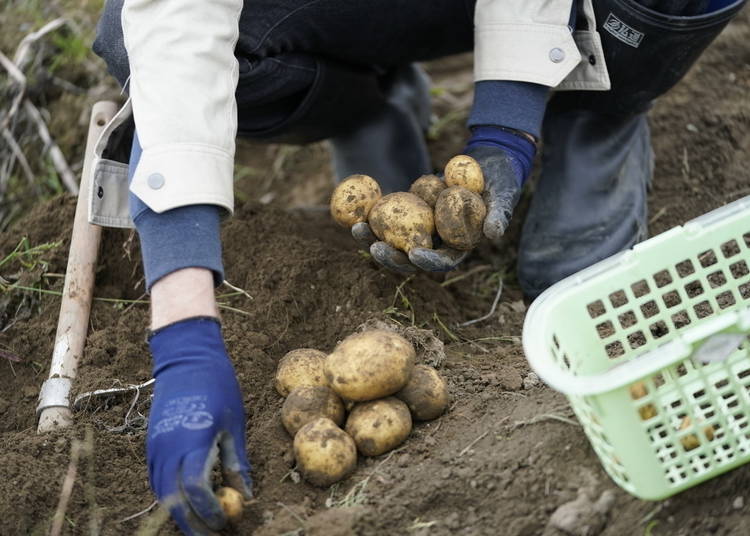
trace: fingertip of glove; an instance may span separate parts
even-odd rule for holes
[[[496,244],[503,236],[507,227],[498,219],[492,218],[487,218],[484,223],[483,228],[484,235],[492,242]]]
[[[253,496],[253,483],[250,474],[250,463],[247,457],[244,445],[241,441],[235,441],[235,436],[227,434],[220,441],[221,462],[224,479],[229,486],[241,492],[246,499],[251,499]],[[244,437],[244,432],[238,436]]]
[[[183,483],[182,490],[190,507],[191,513],[209,528],[216,531],[220,530],[226,526],[228,520],[216,496],[212,490],[205,485],[196,483],[188,484]]]
[[[402,273],[413,273],[417,271],[416,267],[410,263],[408,257],[402,252],[396,249],[384,242],[374,242],[370,247],[370,252],[372,256],[379,264],[392,271]]]
[[[354,239],[361,244],[365,246],[368,246],[377,240],[370,227],[367,223],[363,222],[354,224],[351,228],[351,233]]]
[[[245,500],[249,500],[254,497],[252,480],[247,471],[243,470],[238,472],[230,471],[224,471],[223,476],[226,484],[230,487],[236,490],[242,494]]]
[[[424,271],[433,272],[447,272],[453,270],[465,257],[465,255],[456,258],[443,254],[439,251],[427,248],[414,248],[409,253],[409,261]]]
[[[201,449],[190,452],[183,458],[180,469],[180,490],[190,508],[192,514],[212,530],[219,530],[226,525],[227,519],[216,496],[213,492],[210,479],[210,471],[217,461],[219,449],[217,444],[208,449]]]
[[[179,492],[172,495],[159,499],[159,505],[163,508],[169,511],[171,517],[180,529],[182,533],[198,536],[210,536],[213,532],[201,522],[195,519],[195,515],[188,506]]]

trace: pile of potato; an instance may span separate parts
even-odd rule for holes
[[[471,156],[459,155],[449,161],[444,171],[445,183],[434,175],[425,175],[415,181],[408,192],[398,192],[383,196],[377,181],[366,175],[352,175],[339,184],[332,195],[330,209],[333,217],[341,226],[350,227],[356,223],[367,222],[376,236],[390,245],[407,253],[413,248],[433,248],[433,235],[438,234],[445,245],[458,250],[468,251],[476,247],[482,237],[482,228],[487,210],[481,196],[485,185],[481,167]]]
[[[645,382],[640,381],[633,384],[629,387],[630,395],[633,400],[637,400],[645,397],[649,394]],[[689,451],[699,447],[702,442],[696,434],[691,433],[685,435],[680,438],[680,442],[685,450]],[[641,420],[647,421],[657,416],[659,411],[653,404],[649,403],[642,406],[638,409]],[[676,431],[680,431],[688,429],[692,426],[692,419],[688,416],[684,416],[680,421],[679,426],[674,427]],[[714,437],[714,429],[711,425],[703,427],[702,431],[707,441],[713,441]]]
[[[386,330],[371,330],[347,336],[329,355],[314,349],[300,349],[291,351],[280,360],[276,375],[276,389],[286,399],[282,407],[281,420],[286,430],[294,439],[294,456],[302,476],[312,484],[325,487],[346,477],[357,467],[357,452],[365,456],[377,456],[395,448],[405,441],[412,429],[412,419],[429,420],[440,416],[448,406],[449,400],[446,383],[433,367],[415,364],[415,350],[412,344],[400,335]]]

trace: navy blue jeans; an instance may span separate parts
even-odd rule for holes
[[[239,65],[239,79],[236,94],[238,109],[238,132],[240,136],[287,143],[306,143],[345,134],[382,108],[390,75],[398,66],[471,50],[473,46],[473,13],[475,0],[247,0],[241,14],[239,37],[235,52]],[[123,42],[121,23],[122,0],[107,0],[94,43],[94,51],[105,60],[112,75],[123,85],[129,76],[127,55]]]

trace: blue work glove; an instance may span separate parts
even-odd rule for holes
[[[488,126],[480,126],[472,128],[472,136],[468,142],[463,154],[471,156],[481,165],[485,181],[484,201],[488,210],[484,225],[484,234],[493,243],[498,244],[508,227],[515,207],[518,202],[523,185],[531,173],[536,147],[531,138],[522,133],[498,127]],[[369,248],[374,259],[390,270],[404,273],[415,272],[417,268],[431,272],[446,272],[454,269],[465,259],[469,252],[439,246],[435,249],[417,248],[410,251],[408,255],[375,238],[367,224],[356,224],[352,229],[352,234],[358,241],[371,244]]]
[[[151,334],[149,341],[154,363],[155,390],[149,420],[147,440],[147,459],[151,486],[160,503],[167,508],[182,531],[188,535],[209,535],[225,526],[227,520],[212,489],[211,472],[220,456],[225,483],[243,494],[246,499],[252,498],[252,485],[245,449],[245,416],[240,388],[223,342],[219,320],[209,317],[198,317],[184,320],[159,329]]]

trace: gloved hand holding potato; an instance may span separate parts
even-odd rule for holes
[[[354,238],[369,249],[375,260],[389,269],[399,272],[414,272],[419,268],[428,271],[448,271],[454,269],[480,241],[487,211],[480,195],[484,190],[485,182],[480,164],[470,156],[460,154],[449,162],[445,170],[445,182],[434,175],[426,175],[416,180],[408,192],[397,192],[381,197],[375,180],[365,175],[353,175],[341,183],[335,190],[331,200],[331,214],[340,225],[350,227]]]

